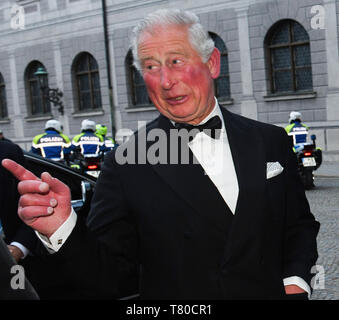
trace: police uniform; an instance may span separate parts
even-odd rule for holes
[[[64,134],[57,131],[57,130],[48,129],[42,134],[40,134],[34,137],[32,144],[31,151],[44,157],[50,159],[57,161],[64,159],[66,154],[69,154],[71,145],[70,139]]]
[[[307,142],[307,137],[309,128],[305,125],[300,122],[297,121],[287,126],[285,129],[288,135],[293,137],[293,143],[295,151],[302,149]]]
[[[88,130],[86,130],[81,133],[73,138],[72,143],[72,150],[80,150],[81,154],[86,157],[95,157],[99,156],[100,151],[104,151],[104,140],[102,136],[93,132],[94,131]]]

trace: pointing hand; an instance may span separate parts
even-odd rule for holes
[[[47,172],[41,173],[41,180],[31,172],[12,160],[8,159],[4,159],[1,164],[16,177],[20,181],[18,185],[18,190],[21,195],[18,208],[18,214],[25,224],[26,224],[45,236],[49,237],[64,223],[71,213],[71,195],[68,186],[63,183],[59,180],[53,177]]]

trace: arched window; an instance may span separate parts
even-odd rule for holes
[[[4,119],[8,117],[7,106],[6,96],[6,92],[5,83],[2,75],[0,72],[0,119]]]
[[[215,47],[220,51],[221,55],[221,59],[220,64],[221,62],[220,74],[218,78],[214,80],[215,90],[215,94],[218,99],[221,100],[229,99],[230,97],[230,83],[228,63],[228,55],[226,46],[224,42],[218,35],[211,32],[209,33],[215,44]]]
[[[28,114],[32,116],[39,115],[43,115],[50,114],[51,110],[50,102],[43,96],[43,92],[40,88],[39,80],[34,74],[40,66],[46,70],[43,64],[38,61],[33,61],[27,66],[25,74],[26,98],[28,102]],[[48,79],[46,75],[45,83],[48,85]]]
[[[130,49],[129,51],[126,58],[126,71],[128,78],[128,82],[130,90],[132,101],[133,106],[139,107],[142,106],[149,105],[152,103],[150,99],[149,98],[146,86],[142,76],[140,72],[134,67],[133,62],[133,57],[132,52]]]
[[[270,91],[272,94],[277,93],[292,93],[312,90],[313,86],[310,47],[310,43],[308,34],[304,28],[298,22],[291,20],[283,20],[274,25],[269,31],[265,40],[269,78]]]
[[[93,56],[87,52],[83,52],[76,57],[73,64],[73,81],[75,89],[75,93],[78,111],[92,110],[102,108],[101,94],[99,72],[99,68],[97,62]]]

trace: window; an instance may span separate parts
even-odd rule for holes
[[[40,4],[39,5],[40,0],[18,0],[16,1],[19,6],[23,6],[24,9],[24,13],[27,14],[33,13],[37,13],[39,12]]]
[[[272,27],[265,40],[269,75],[269,79],[270,93],[274,94],[279,93],[293,93],[311,91],[313,87],[309,37],[305,29],[298,23],[292,20],[283,20]]]
[[[142,76],[140,72],[134,67],[133,62],[133,57],[132,52],[130,49],[129,51],[126,58],[126,65],[128,80],[132,101],[133,106],[138,106],[136,107],[144,106],[152,104],[151,100],[149,98],[146,86]]]
[[[214,80],[215,92],[215,96],[220,100],[226,100],[230,99],[230,83],[228,63],[228,55],[226,46],[224,42],[219,36],[211,32],[209,33],[215,44],[215,47],[220,51],[221,55],[221,61],[220,74],[218,78]]]
[[[99,69],[96,59],[90,54],[85,52],[78,55],[75,59],[73,66],[73,83],[75,84],[76,98],[77,105],[78,111],[87,111],[102,108],[101,94],[99,73]]]
[[[0,119],[4,119],[8,117],[7,108],[6,95],[5,84],[4,80],[0,72]]]
[[[34,74],[40,66],[46,70],[43,64],[38,61],[32,61],[26,69],[25,76],[26,94],[26,98],[28,102],[28,114],[31,116],[42,115],[46,115],[51,113],[50,102],[43,96],[43,92],[40,88],[39,80],[37,78]],[[44,82],[48,87],[48,78],[46,75]]]

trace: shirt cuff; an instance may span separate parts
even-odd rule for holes
[[[297,276],[293,276],[283,279],[284,286],[291,285],[296,285],[307,292],[308,294],[308,299],[310,299],[311,294],[311,290],[309,285],[306,282],[306,281],[301,278]]]
[[[12,242],[9,244],[16,247],[23,253],[23,257],[20,258],[23,259],[29,254],[29,250],[24,246],[18,242],[12,241],[14,242]]]
[[[62,246],[65,242],[73,230],[76,224],[77,218],[77,216],[73,208],[72,209],[71,213],[65,222],[54,232],[50,238],[47,237],[43,235],[36,231],[35,231],[38,237],[42,242],[44,246],[45,246],[49,253],[54,253],[58,251]]]

